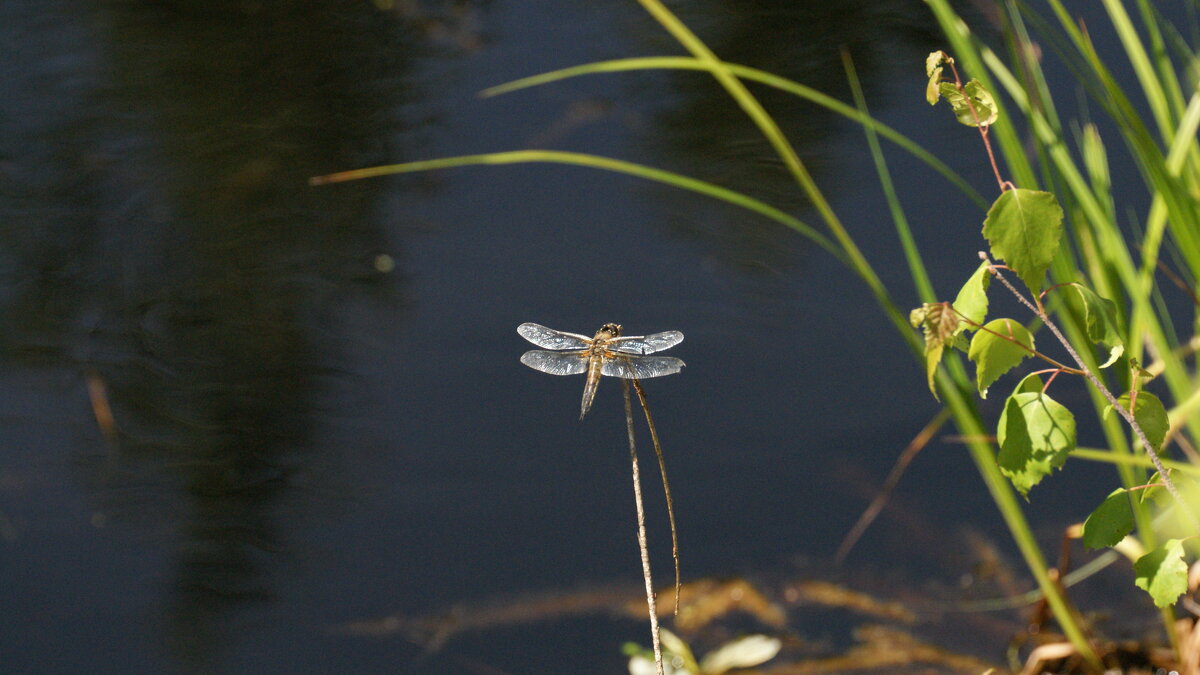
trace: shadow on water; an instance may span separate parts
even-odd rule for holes
[[[412,25],[380,14],[369,3],[109,2],[107,9],[81,12],[71,5],[27,7],[25,43],[57,50],[59,59],[17,64],[22,80],[58,88],[57,104],[32,88],[10,106],[41,113],[6,131],[3,171],[3,351],[12,362],[90,375],[98,405],[111,405],[117,422],[107,454],[91,456],[81,466],[94,500],[108,517],[168,530],[174,552],[161,611],[170,651],[178,664],[207,671],[219,662],[234,634],[235,609],[276,599],[273,578],[290,551],[289,531],[298,525],[280,514],[305,511],[329,449],[312,447],[323,381],[336,364],[341,333],[336,310],[350,300],[394,304],[398,292],[383,252],[392,246],[372,221],[382,182],[311,191],[305,180],[322,169],[383,161],[401,154],[379,141],[403,129],[407,71],[425,39]]]

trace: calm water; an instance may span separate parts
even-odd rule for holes
[[[558,67],[620,56],[680,53],[633,2],[432,2],[383,13],[367,2],[76,3],[72,0],[0,3],[0,579],[0,657],[7,672],[621,672],[620,643],[647,640],[643,623],[600,615],[463,632],[433,653],[402,634],[369,639],[332,630],[344,623],[393,615],[421,617],[525,594],[640,584],[620,397],[615,381],[606,381],[586,422],[575,419],[583,379],[546,377],[519,364],[523,320],[586,334],[611,320],[636,333],[679,328],[688,338],[670,352],[689,363],[681,375],[647,382],[673,481],[686,579],[791,569],[794,560],[827,560],[905,444],[936,411],[920,372],[858,281],[796,234],[705,199],[602,173],[552,166],[477,168],[309,188],[308,176],[374,164],[533,146],[580,150],[645,162],[741,188],[811,219],[767,148],[714,84],[699,74],[636,73],[580,79],[486,101],[474,95],[483,87]],[[837,47],[848,44],[866,81],[876,114],[944,154],[972,139],[922,101],[922,57],[942,45],[926,32],[918,0],[863,3],[694,2],[687,18],[719,53],[846,97]],[[941,555],[933,537],[977,533],[1011,550],[973,468],[958,445],[931,445],[848,566],[953,584],[972,564],[968,551]],[[767,93],[763,95],[904,307],[913,297],[859,131],[817,109]],[[898,185],[924,248],[944,251],[936,282],[946,290],[972,269],[981,216],[931,174],[895,154]],[[1030,510],[1048,540],[1109,490],[1087,468],[1036,492]],[[651,538],[660,579],[670,576],[664,512],[651,498]],[[952,162],[984,191],[991,185],[986,164],[973,151]],[[118,432],[103,433],[92,400],[110,404]],[[983,642],[975,653],[998,660],[1003,644]]]

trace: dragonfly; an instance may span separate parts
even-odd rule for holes
[[[584,418],[592,405],[601,376],[611,376],[626,379],[645,379],[678,373],[685,364],[683,360],[674,357],[650,355],[679,344],[685,336],[679,331],[667,331],[644,336],[621,336],[622,326],[615,323],[606,323],[590,338],[584,335],[556,330],[534,323],[522,323],[516,331],[528,341],[545,349],[531,350],[523,354],[520,359],[522,363],[536,370],[553,375],[571,375],[588,373],[582,398],[580,420]]]

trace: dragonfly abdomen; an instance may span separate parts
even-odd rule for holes
[[[584,418],[592,405],[602,373],[603,358],[597,354],[589,358],[586,382],[581,404],[581,411],[580,420]]]

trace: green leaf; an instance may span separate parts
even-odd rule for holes
[[[1047,192],[1024,189],[1010,189],[1001,194],[989,210],[984,223],[983,234],[988,241],[994,256],[1005,261],[1033,292],[1040,291],[1045,273],[1058,249],[1062,234],[1063,211],[1054,196]]]
[[[988,308],[988,300],[986,292],[992,277],[988,264],[984,261],[962,287],[952,304],[955,310],[966,319],[976,324],[982,324],[986,316]],[[970,325],[962,324],[957,332],[967,329]]]
[[[1082,541],[1087,549],[1096,549],[1114,546],[1132,531],[1134,525],[1133,512],[1130,504],[1128,490],[1119,487],[1106,497],[1103,501],[1088,517],[1083,525]]]
[[[1156,452],[1160,449],[1169,429],[1169,419],[1161,401],[1156,395],[1140,389],[1137,394],[1133,410],[1134,417]],[[1118,404],[1125,410],[1130,410],[1130,393],[1127,392],[1118,398]],[[1106,406],[1105,413],[1106,420],[1112,412],[1112,406]]]
[[[759,665],[775,657],[783,645],[779,639],[757,634],[742,637],[729,642],[706,655],[700,663],[700,671],[706,675],[721,675],[732,669],[739,668],[748,668]]]
[[[1187,565],[1183,559],[1184,549],[1180,539],[1169,539],[1161,546],[1152,550],[1134,562],[1135,584],[1150,594],[1157,607],[1170,607],[1187,589]]]
[[[979,81],[973,79],[966,83],[961,92],[953,82],[938,82],[938,93],[950,103],[958,121],[962,124],[974,127],[989,126],[997,120],[998,109],[992,95]],[[927,101],[930,96],[927,91]],[[968,96],[970,101],[968,106]]]
[[[1010,319],[996,319],[985,325],[981,330],[977,331],[972,339],[967,357],[976,364],[976,377],[977,387],[982,398],[986,398],[987,389],[996,379],[1026,358],[1032,355],[1034,344],[1032,335],[1019,323]]]
[[[962,122],[969,126],[989,126],[995,123],[998,117],[998,107],[992,95],[982,83],[972,78],[964,87],[966,94],[974,104],[975,112],[979,119],[978,125],[972,118],[970,122]]]
[[[1043,383],[1039,375],[1035,373],[1031,373],[1022,379],[1013,392],[1013,394],[1028,393],[1038,393],[1042,391],[1044,387]]]
[[[1075,448],[1076,434],[1074,415],[1066,408],[1040,391],[1033,392],[1017,392],[1008,398],[998,426],[997,439],[1001,449],[998,458],[1000,470],[1023,495],[1054,470],[1063,466],[1070,451]],[[1028,386],[1026,377],[1019,388]]]
[[[1075,282],[1068,285],[1076,291],[1083,305],[1088,338],[1094,342],[1109,347],[1109,358],[1099,367],[1104,368],[1115,362],[1124,352],[1124,344],[1117,329],[1116,306],[1113,301],[1099,296],[1095,292],[1079,283]]]

